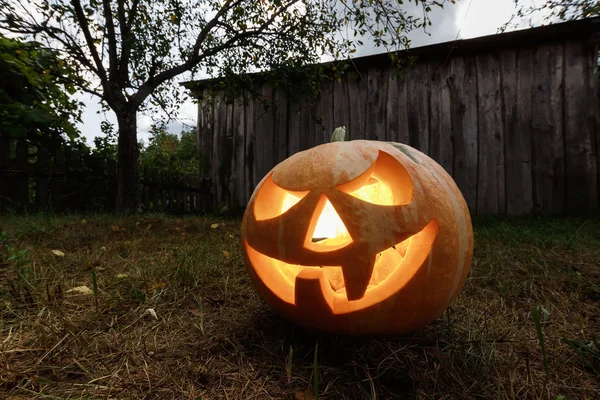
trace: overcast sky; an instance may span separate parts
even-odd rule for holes
[[[411,47],[416,47],[455,40],[455,38],[464,39],[494,34],[498,33],[498,28],[507,22],[515,10],[514,0],[457,0],[455,5],[447,4],[444,9],[435,8],[430,14],[432,25],[426,33],[421,30],[410,33]],[[86,140],[91,145],[95,136],[101,135],[100,128],[100,122],[106,118],[116,125],[116,119],[112,112],[105,114],[97,114],[100,109],[97,101],[89,95],[80,95],[80,100],[86,104],[83,116],[83,123],[78,126]],[[195,126],[196,120],[196,105],[190,101],[182,104],[179,110],[178,121],[169,125],[169,131],[179,134],[185,127]],[[138,138],[147,142],[150,127],[153,122],[150,116],[138,115]],[[355,53],[356,56],[378,53],[383,51],[366,42],[364,47]],[[521,4],[526,5],[536,0],[521,0]]]

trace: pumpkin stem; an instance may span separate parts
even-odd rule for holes
[[[334,130],[332,135],[331,142],[344,141],[345,141],[346,130],[345,126],[341,126],[339,127],[338,127]]]

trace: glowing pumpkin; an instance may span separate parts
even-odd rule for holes
[[[276,166],[257,186],[249,202],[242,224],[242,246],[245,263],[259,292],[274,310],[298,324],[317,330],[356,335],[408,333],[438,318],[460,292],[470,268],[473,249],[472,225],[465,200],[452,179],[440,165],[422,153],[404,144],[358,140],[328,143],[293,155]]]

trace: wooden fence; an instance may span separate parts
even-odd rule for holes
[[[51,210],[56,212],[71,211],[114,211],[116,200],[116,164],[114,160],[91,154],[77,151],[60,146],[36,146],[23,139],[12,139],[0,137],[0,211],[14,210],[45,211]],[[212,198],[209,180],[175,175],[154,169],[144,168],[141,180],[141,207],[145,211],[183,213],[208,211],[212,209]]]
[[[286,93],[265,84],[258,89],[274,106],[266,109],[260,100],[225,102],[222,94],[200,104],[198,110],[199,149],[209,157],[216,204],[233,207],[244,207],[258,182],[277,163],[294,153],[328,141],[334,127],[345,125],[349,138],[402,142],[421,150],[437,160],[453,177],[462,191],[473,214],[498,214],[519,215],[532,213],[565,214],[593,213],[599,210],[599,109],[597,68],[599,20],[593,19],[438,45],[412,50],[418,62],[398,76],[388,63],[386,54],[362,58],[350,64],[350,71],[339,81],[323,82],[317,105],[288,101]],[[203,82],[194,82],[195,90],[202,91]]]

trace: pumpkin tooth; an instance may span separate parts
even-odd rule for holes
[[[345,286],[342,270],[342,268],[338,266],[339,267],[327,267],[323,268],[325,275],[334,291],[337,291]]]

